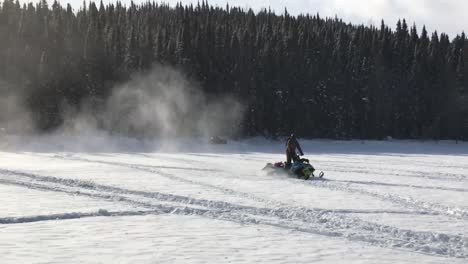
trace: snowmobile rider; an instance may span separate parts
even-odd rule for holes
[[[301,156],[303,156],[304,155],[299,143],[296,138],[295,134],[293,133],[288,139],[286,143],[286,156],[287,160],[286,164],[286,168],[290,168],[292,164],[291,161],[295,162],[295,161],[299,160],[299,157],[296,152],[296,148],[298,149]]]

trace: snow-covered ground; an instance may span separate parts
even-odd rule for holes
[[[102,142],[82,147],[78,140],[70,139],[60,145],[53,139],[15,141],[10,138],[0,143],[0,263],[314,263],[468,263],[468,143],[400,141],[381,142],[363,141],[300,141],[305,153],[317,169],[325,172],[325,179],[305,181],[279,176],[268,175],[261,171],[266,163],[284,160],[284,143],[259,139],[231,142],[227,145],[209,145],[197,140],[187,140],[183,142]]]

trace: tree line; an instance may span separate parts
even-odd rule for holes
[[[197,82],[204,93],[214,98],[218,95],[230,94],[241,99],[246,106],[244,119],[239,122],[240,136],[264,135],[274,137],[294,132],[302,137],[382,139],[386,137],[420,139],[468,139],[468,46],[465,34],[461,33],[451,40],[447,34],[435,32],[429,34],[424,27],[419,32],[415,25],[410,26],[401,19],[393,30],[382,21],[380,26],[353,25],[336,18],[321,18],[319,14],[291,16],[286,9],[281,15],[265,9],[258,12],[237,7],[214,7],[203,1],[196,5],[177,5],[173,7],[163,3],[148,2],[137,5],[132,2],[128,6],[118,2],[105,5],[85,2],[79,10],[73,10],[70,5],[63,6],[56,1],[50,5],[44,0],[38,3],[21,4],[12,0],[4,0],[0,8],[0,79],[18,87],[38,129],[46,131],[56,128],[63,122],[63,103],[80,108],[82,101],[92,99],[98,104],[107,98],[115,85],[129,79],[133,73],[149,70],[155,63],[175,67]]]

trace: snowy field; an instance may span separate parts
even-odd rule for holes
[[[468,143],[392,141],[388,142],[354,141],[300,141],[306,155],[317,169],[325,172],[325,179],[304,181],[286,177],[266,175],[262,170],[266,163],[284,160],[283,143],[257,139],[212,146],[196,140],[175,143],[121,142],[87,139],[88,147],[83,149],[78,139],[70,139],[63,145],[52,139],[39,141],[10,139],[0,142],[0,263],[417,263],[468,263]]]

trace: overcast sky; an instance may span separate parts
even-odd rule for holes
[[[447,32],[452,38],[463,31],[468,32],[468,0],[209,0],[208,2],[213,5],[225,6],[228,1],[231,6],[251,7],[256,10],[265,7],[270,7],[279,13],[283,12],[285,6],[290,14],[308,13],[313,14],[319,12],[322,17],[327,16],[335,17],[335,15],[347,22],[380,25],[380,20],[383,18],[387,24],[393,28],[399,18],[406,18],[407,22],[412,25],[415,21],[419,32],[424,24],[430,31]],[[82,4],[83,0],[60,0],[61,3],[71,3],[75,9],[79,8]],[[165,0],[166,3],[174,4],[178,2],[187,3],[197,3],[197,0]],[[145,2],[148,0],[134,0],[135,3]],[[104,4],[115,0],[103,0]],[[120,0],[124,3],[129,3],[131,0]]]

